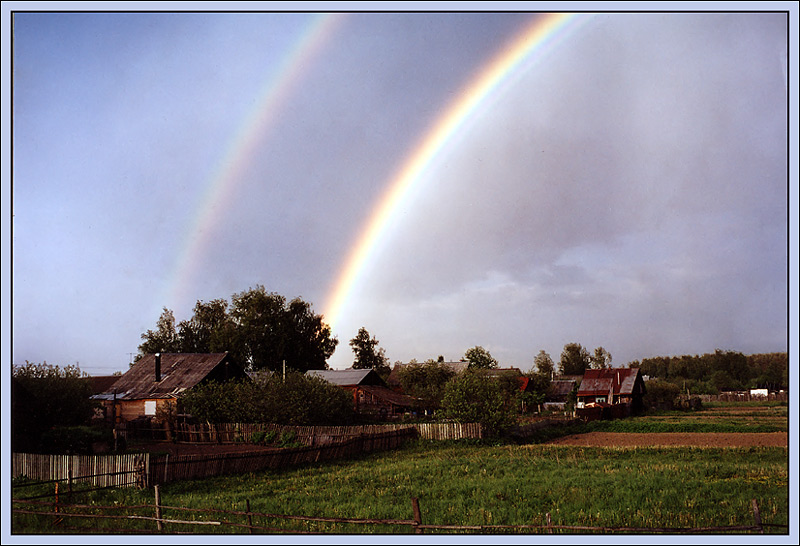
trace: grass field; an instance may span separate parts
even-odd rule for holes
[[[757,500],[764,523],[788,524],[788,454],[786,448],[742,448],[570,447],[545,444],[491,445],[472,443],[415,442],[400,450],[332,464],[172,484],[161,487],[162,505],[204,509],[244,510],[248,501],[253,512],[344,518],[412,519],[412,497],[418,497],[423,523],[461,525],[544,525],[547,512],[555,525],[618,527],[701,527],[753,525],[752,501]],[[258,521],[253,524],[327,533],[410,533],[408,527],[364,526],[338,523]],[[128,490],[88,493],[82,503],[143,505],[153,503],[152,490]],[[643,423],[668,421],[689,422],[703,415],[691,414],[637,418],[619,422]],[[15,516],[17,532],[31,532],[35,520]],[[210,533],[213,529],[173,525],[171,531]],[[203,513],[181,514],[184,519],[212,517]],[[758,412],[743,408],[741,417]],[[723,418],[718,425],[726,427],[730,424]],[[218,531],[232,532],[230,527]]]

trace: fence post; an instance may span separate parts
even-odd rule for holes
[[[422,524],[420,507],[419,506],[419,502],[417,497],[412,497],[412,504],[414,520],[414,528],[416,534],[422,534],[422,530],[418,526]]]
[[[250,513],[250,504],[249,499],[246,499],[246,506],[247,520],[249,528],[249,533],[253,535],[252,521],[252,517]]]
[[[157,524],[157,528],[158,532],[163,532],[163,524],[161,520],[162,514],[161,516],[160,496],[160,492],[159,485],[154,485],[155,493],[155,515]]]
[[[759,533],[763,534],[763,528],[760,513],[756,498],[752,499],[752,500],[752,508],[755,522],[755,526],[756,526]]]
[[[551,527],[551,513],[547,512],[549,513],[546,513],[546,525],[548,529],[547,533],[551,534],[554,532],[553,531]]]

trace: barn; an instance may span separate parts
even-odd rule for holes
[[[232,362],[227,353],[158,353],[145,355],[103,392],[92,396],[93,399],[101,401],[107,419],[117,423],[130,421],[144,417],[154,417],[159,409],[178,398],[183,392],[203,382],[212,381],[220,382],[247,377],[244,371]]]
[[[411,410],[414,398],[394,391],[388,387],[382,378],[372,369],[356,369],[351,368],[343,370],[308,370],[306,375],[319,377],[352,393],[354,409],[359,414],[381,419],[398,419],[404,414]]]

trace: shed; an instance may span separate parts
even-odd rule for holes
[[[114,422],[130,421],[138,418],[155,416],[158,409],[164,406],[170,401],[175,400],[184,392],[199,384],[209,381],[225,381],[247,377],[243,370],[232,362],[226,353],[158,353],[145,355],[103,392],[91,397],[102,402],[108,416],[114,416]]]

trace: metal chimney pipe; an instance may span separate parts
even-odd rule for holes
[[[155,353],[155,382],[160,382],[161,380],[161,354],[159,353]]]

